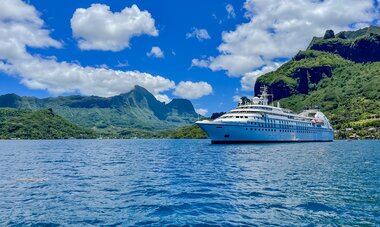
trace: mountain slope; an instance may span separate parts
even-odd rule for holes
[[[107,98],[92,96],[70,96],[39,99],[32,97],[21,97],[11,94],[0,96],[0,107],[7,107],[36,110],[44,108],[52,108],[54,112],[68,120],[79,125],[96,129],[104,133],[108,132],[113,133],[127,128],[134,129],[148,130],[167,129],[190,124],[197,120],[198,116],[189,100],[175,99],[168,104],[160,102],[150,93],[145,89],[137,85],[135,89],[127,93],[112,97]]]
[[[0,108],[0,139],[8,139],[12,138],[27,139],[50,139],[73,138],[96,138],[96,134],[91,130],[80,127],[71,123],[59,116],[53,113],[52,109],[40,110],[33,112],[29,110],[23,110]]]
[[[256,94],[258,93],[260,86],[265,85],[269,86],[269,90],[274,94],[274,100],[280,100],[282,106],[298,111],[307,106],[312,106],[316,105],[320,106],[330,119],[334,127],[338,129],[351,126],[360,121],[380,117],[380,33],[380,28],[373,27],[352,32],[348,32],[338,33],[337,37],[333,38],[314,38],[307,51],[300,51],[295,57],[275,71],[262,76],[257,81],[255,88]],[[372,50],[379,50],[376,54]]]

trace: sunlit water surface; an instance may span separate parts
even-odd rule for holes
[[[253,225],[306,225],[310,224],[363,225],[380,225],[380,141],[339,141],[331,143],[301,143],[230,145],[211,145],[209,140],[57,140],[55,141],[0,141],[0,226],[9,225],[135,225]]]

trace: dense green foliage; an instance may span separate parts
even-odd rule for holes
[[[57,139],[80,138],[96,138],[96,134],[92,131],[78,126],[71,123],[59,116],[53,113],[52,110],[41,110],[33,112],[30,110],[20,110],[8,108],[0,108],[0,139]]]
[[[263,84],[268,85],[270,89],[274,94],[274,99],[279,100],[282,106],[296,111],[300,111],[306,107],[315,106],[320,106],[322,110],[330,119],[335,129],[341,130],[350,127],[352,127],[363,134],[366,127],[371,126],[365,122],[373,122],[369,119],[376,118],[380,118],[380,61],[372,61],[358,62],[352,61],[344,54],[352,55],[348,53],[333,52],[331,48],[348,45],[353,48],[359,48],[351,51],[359,53],[364,51],[357,46],[353,47],[355,43],[361,42],[364,38],[367,41],[374,40],[369,45],[376,45],[376,48],[380,48],[380,43],[378,43],[378,35],[373,33],[380,32],[380,28],[372,27],[369,29],[363,29],[356,32],[348,32],[338,33],[336,37],[344,37],[344,39],[340,38],[332,38],[326,39],[318,38],[314,38],[310,46],[323,43],[331,45],[327,51],[315,50],[312,47],[305,51],[301,51],[291,60],[283,65],[277,70],[267,74],[259,78],[255,88],[256,91]],[[356,59],[363,59],[366,57],[357,56]],[[380,56],[379,51],[376,55]]]
[[[195,139],[203,139],[208,138],[207,134],[198,126],[195,123],[194,125],[188,126],[184,126],[176,129],[172,131],[167,132],[164,137],[167,138],[180,139],[178,138]]]
[[[333,77],[324,79],[316,86],[316,90],[307,95],[295,95],[281,100],[282,105],[298,111],[308,106],[312,106],[316,105],[321,106],[323,111],[328,115],[333,125],[338,129],[349,126],[351,122],[354,122],[376,116],[380,116],[380,62],[375,63],[361,64],[351,64],[336,68],[333,72]]]
[[[269,86],[270,90],[274,95],[274,99],[277,100],[297,94],[307,94],[311,91],[315,90],[318,83],[325,78],[331,77],[334,70],[339,67],[348,65],[352,63],[338,55],[320,51],[307,50],[305,51],[300,51],[293,59],[286,63],[276,70],[258,78],[255,88],[256,95],[260,92],[260,87],[264,84]]]
[[[323,66],[331,67],[333,68],[350,63],[350,61],[344,59],[338,55],[332,54],[325,52],[319,51],[307,50],[305,51],[301,51],[290,61],[283,65],[278,69],[263,76],[258,79],[261,83],[270,84],[280,81],[282,81],[289,86],[295,90],[297,89],[298,83],[297,78],[292,77],[296,71],[301,68],[311,68]]]

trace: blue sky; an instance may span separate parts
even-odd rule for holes
[[[16,0],[0,0],[0,43],[10,48],[0,49],[0,94],[11,93],[41,97],[76,94],[110,96],[129,91],[134,84],[145,85],[157,98],[168,101],[173,98],[189,98],[201,113],[225,111],[234,107],[237,96],[252,94],[254,82],[257,77],[277,68],[299,50],[304,49],[313,36],[321,36],[325,30],[331,28],[337,31],[359,28],[378,23],[379,7],[376,1],[344,1],[334,0],[318,2],[314,1],[296,1],[285,3],[273,0],[222,1],[218,0],[200,1],[178,1],[168,0],[152,1],[122,1],[118,0],[104,1],[93,1],[85,0],[77,1],[57,0],[53,1],[33,0],[26,1]],[[139,17],[138,21],[133,21],[134,16]],[[153,47],[156,52],[149,54]]]

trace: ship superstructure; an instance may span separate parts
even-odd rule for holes
[[[262,93],[260,97],[255,97],[251,99],[243,98],[239,104],[238,107],[214,120],[205,120],[196,122],[208,135],[213,143],[238,143],[261,142],[301,142],[324,141],[333,141],[333,130],[326,116],[318,109],[309,109],[297,114],[287,109],[283,109],[278,105],[275,107],[270,105],[268,100],[271,96],[267,91],[266,86],[261,89]]]

